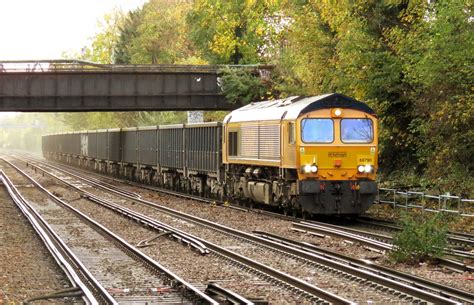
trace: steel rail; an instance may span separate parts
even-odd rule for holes
[[[312,223],[298,222],[293,222],[292,227],[297,230],[313,233],[342,238],[352,242],[359,242],[364,244],[375,249],[383,251],[391,251],[393,248],[391,244],[378,240],[376,240],[342,230],[338,230],[328,226],[324,225],[317,225]]]
[[[431,290],[434,293],[445,297],[458,299],[458,300],[469,304],[474,303],[474,297],[472,293],[422,278],[417,276],[392,269],[373,263],[372,261],[354,258],[340,253],[328,250],[314,245],[310,243],[302,242],[294,240],[270,233],[259,231],[254,231],[253,233],[258,236],[298,248],[302,250],[325,256],[329,259],[334,260],[339,260],[347,262],[354,266],[366,269],[372,272],[398,280],[403,281],[416,287],[423,289]]]
[[[99,173],[87,171],[83,169],[70,166],[65,164],[60,165],[86,174],[89,178],[92,175],[120,183],[144,189],[150,190],[183,198],[190,199],[210,204],[217,203],[225,207],[245,211],[271,216],[286,220],[293,221],[297,218],[265,210],[238,206],[231,204],[227,204],[221,201],[215,199],[211,199],[183,193],[162,188],[153,186],[145,185],[130,181],[104,175]],[[472,235],[456,232],[450,232],[448,237],[452,244],[464,244],[470,246],[474,246],[474,236]],[[474,255],[469,252],[453,249],[454,254],[463,257],[470,257]],[[50,163],[40,162],[49,166]],[[113,185],[102,182],[106,185],[113,186]],[[393,227],[399,230],[401,228]],[[388,236],[384,236],[387,238],[392,238]]]
[[[291,225],[297,230],[326,235],[346,239],[350,241],[364,244],[371,248],[374,248],[383,251],[390,251],[393,249],[393,245],[391,244],[375,240],[359,235],[323,226],[300,222],[295,222]],[[469,266],[463,263],[454,260],[443,258],[438,258],[438,261],[443,265],[459,272],[474,272],[474,266]]]
[[[137,221],[141,220],[133,217],[135,212],[129,209],[123,208],[109,201],[99,197],[78,187],[71,183],[64,180],[52,173],[45,171],[43,169],[37,168],[45,174],[57,180],[80,193],[82,197],[123,215],[128,216]],[[156,221],[153,224],[149,223],[151,227],[161,232],[167,232],[171,233],[170,236],[192,247],[204,255],[210,252],[209,251],[204,244],[196,240],[190,235],[183,231],[172,227],[160,222]],[[140,198],[140,196],[132,192],[124,192],[121,190],[116,191],[115,189],[108,186],[101,186],[107,190],[116,194],[120,194],[133,197]],[[99,186],[103,185],[102,184],[90,181],[91,185]]]
[[[240,304],[254,305],[254,302],[251,301],[241,296],[230,290],[224,288],[215,283],[211,282],[212,283],[209,283],[206,289],[206,292],[217,295],[224,299],[225,299],[226,303],[229,303],[237,305]]]
[[[153,219],[144,215],[139,216],[139,213],[136,212],[127,208],[122,207],[108,200],[99,197],[85,191],[83,197],[100,205],[139,222],[144,223],[148,226],[160,232],[168,232],[176,239],[198,250],[202,255],[210,253],[205,245],[191,235],[183,231]],[[142,221],[146,218],[146,222]]]
[[[457,303],[456,301],[437,295],[403,283],[398,282],[389,278],[385,278],[377,274],[363,270],[351,268],[351,266],[325,258],[321,256],[311,253],[276,242],[237,230],[185,213],[174,210],[154,203],[146,200],[129,197],[117,193],[116,195],[132,201],[150,206],[167,214],[184,219],[239,238],[251,241],[260,245],[264,245],[271,249],[296,256],[318,264],[322,264],[327,266],[358,277],[363,278],[378,284],[407,294],[412,296],[417,297],[429,302],[438,303]],[[219,246],[209,243],[205,243],[211,250],[215,250]],[[87,178],[81,177],[79,178],[87,183]],[[68,171],[59,169],[64,172],[70,174]]]
[[[14,185],[6,174],[0,170],[0,178],[12,199],[40,237],[58,264],[64,271],[73,284],[75,286],[80,288],[84,294],[83,298],[87,304],[118,304],[113,298],[99,283],[84,265],[80,261],[69,248],[54,231],[39,213],[35,211]]]
[[[216,202],[216,200],[201,197],[168,190],[156,187],[142,185],[137,183],[93,173],[88,172],[82,169],[77,169],[67,165],[60,165],[87,174],[88,178],[86,178],[70,173],[69,174],[73,175],[80,179],[88,179],[89,175],[95,175],[117,182],[139,187],[145,189],[153,190],[183,198],[191,199],[203,202],[212,203]],[[391,251],[391,244],[379,241],[374,241],[369,238],[365,238],[362,240],[360,236],[351,236],[347,235],[346,239],[357,242],[358,241],[363,242],[370,247],[383,251]],[[462,263],[457,261],[443,258],[438,258],[439,262],[443,265],[459,272],[469,271],[474,270],[474,267]],[[294,221],[295,218],[262,210],[250,209],[245,210],[280,218],[287,220]],[[33,161],[61,171],[67,171],[58,167],[42,161],[35,160]],[[459,256],[470,257],[471,253],[456,250]],[[236,208],[233,206],[227,206],[230,208]],[[322,224],[326,227],[326,222]],[[337,232],[333,236],[337,237]],[[109,185],[106,182],[105,185]],[[242,209],[241,207],[236,209]]]
[[[327,227],[337,230],[341,230],[347,232],[358,235],[361,235],[368,238],[384,242],[388,244],[393,244],[394,237],[386,235],[367,231],[363,230],[345,227],[328,223],[324,223],[315,221],[303,221],[300,223],[311,225],[315,225]],[[456,249],[448,248],[443,249],[445,255],[453,255],[468,258],[474,258],[474,253],[469,252]]]
[[[101,174],[102,173],[92,172],[79,167],[69,165],[48,160],[34,159],[28,155],[22,154],[24,158],[49,167],[55,167],[61,170],[65,170],[61,168],[66,168],[83,174],[90,178],[91,176],[98,177],[119,183],[143,189],[162,193],[182,198],[189,199],[209,204],[217,204],[224,207],[242,211],[251,212],[291,221],[295,221],[295,217],[286,216],[282,214],[264,210],[244,207],[218,200],[219,199],[201,197],[194,195],[188,194],[154,186],[146,185],[122,179]],[[111,187],[112,185],[105,182],[101,181],[103,185]],[[54,163],[61,167],[49,164]],[[27,161],[23,160],[28,165]],[[11,156],[13,157],[19,159],[15,156]]]
[[[130,217],[135,220],[140,221],[140,220],[133,217],[135,212],[129,209],[121,209],[121,207],[107,200],[101,198],[80,188],[73,184],[64,180],[52,173],[39,169],[45,174],[55,179],[59,180],[63,183],[79,192],[83,198],[87,199],[116,212]],[[153,228],[161,232],[169,232],[171,237],[192,247],[204,255],[210,252],[205,245],[195,239],[184,231],[174,228],[163,223],[156,221],[152,224],[148,224]],[[141,196],[133,192],[126,191],[112,187],[108,184],[98,183],[96,178],[87,182],[95,186],[100,186],[111,192],[122,194],[133,197],[141,198]]]
[[[393,222],[385,221],[380,220],[367,217],[361,217],[357,219],[357,222],[368,225],[375,226],[388,229],[394,231],[398,231],[403,230]],[[448,240],[453,244],[464,244],[468,246],[474,247],[474,235],[464,233],[448,231]]]
[[[121,189],[119,187],[112,185],[108,183],[102,182],[98,179],[90,177],[87,178],[91,179],[88,182],[88,183],[98,187],[99,186],[103,187],[118,193],[122,193],[125,195],[129,196],[133,196],[137,198],[141,198],[142,197],[138,194],[137,193]],[[49,166],[51,165],[47,164],[45,165]],[[28,166],[28,161],[27,163],[27,168]],[[54,168],[52,168],[55,170],[58,170]]]
[[[118,192],[122,192],[131,196],[134,196],[138,198],[141,198],[141,195],[137,194],[137,193],[125,190],[120,188],[116,186],[111,184],[105,183],[105,187],[106,186]],[[94,178],[91,177],[91,182],[93,181],[98,184],[104,184],[104,182],[102,182],[98,179]]]
[[[321,299],[334,304],[354,304],[352,302],[308,283],[300,279],[282,272],[219,246],[210,242],[195,236],[188,234],[194,239],[202,243],[215,254],[229,260],[261,273],[265,277],[269,277],[291,288],[299,290],[307,294],[312,298]],[[197,222],[198,217],[183,213],[164,207],[155,204],[142,199],[126,195],[122,192],[117,193],[109,188],[99,185],[99,187],[118,196],[141,204],[148,203],[155,208],[159,207],[165,210],[160,210],[170,215],[191,221],[195,223],[203,225],[204,223],[212,227],[213,223],[203,219],[200,220],[203,222]],[[134,216],[138,218],[141,223],[152,225],[156,220],[150,221],[150,218],[135,211]],[[44,173],[66,184],[64,180],[48,172],[39,166],[30,163],[30,165],[35,167]],[[64,170],[58,169],[63,172],[79,179],[87,183],[87,178],[77,176]],[[79,190],[88,196],[94,194],[87,194],[85,190]],[[122,215],[126,215],[130,217],[131,214],[123,212]],[[252,237],[252,234],[242,233]],[[230,233],[233,229],[228,228]],[[191,217],[187,219],[184,215]],[[215,226],[221,226],[217,224]]]
[[[0,158],[2,160],[14,168],[49,197],[54,201],[71,211],[90,224],[102,232],[118,245],[133,256],[160,274],[165,274],[170,283],[183,292],[184,295],[189,295],[202,302],[209,304],[217,305],[218,303],[201,291],[148,256],[126,241],[122,238],[91,218],[59,198],[57,197],[18,167],[7,160]],[[128,196],[121,193],[121,196]]]
[[[226,207],[236,209],[258,213],[291,221],[295,220],[296,218],[272,212],[259,209],[237,207],[233,205],[227,205],[214,199],[210,199],[193,195],[177,192],[157,187],[149,186],[125,180],[115,178],[96,173],[92,173],[84,170],[72,167],[68,165],[61,164],[61,166],[67,167],[86,174],[90,179],[90,175],[98,176],[103,178],[141,188],[155,191],[183,198],[190,199],[212,204],[218,202]],[[326,223],[321,223],[321,225],[327,226],[344,230],[351,231],[351,233],[364,235],[382,241],[393,241],[391,236],[384,235],[343,227],[338,227],[338,226]],[[471,252],[447,248],[445,254],[468,258],[473,258],[474,256]],[[464,269],[461,264],[456,264],[456,262],[451,260],[446,260],[441,259],[441,263],[458,271],[463,271]],[[455,234],[463,235],[460,233],[450,233],[454,236],[449,237],[454,244],[456,240],[459,242],[466,241],[464,244],[466,244],[470,241],[467,239],[456,239]],[[116,187],[103,181],[100,183],[111,188]],[[48,163],[42,162],[34,160],[35,162],[39,162],[48,166],[52,166]],[[101,180],[93,178],[95,180]],[[474,239],[472,242],[474,245]]]

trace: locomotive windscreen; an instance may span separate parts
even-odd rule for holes
[[[372,120],[368,119],[341,119],[341,138],[344,143],[371,143],[373,140],[373,125]]]

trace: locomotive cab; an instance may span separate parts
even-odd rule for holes
[[[299,203],[302,209],[312,214],[357,214],[368,209],[375,198],[377,188],[374,182],[377,168],[377,121],[375,115],[356,109],[335,107],[331,108],[320,109],[306,113],[296,120],[296,159],[298,171],[298,185]]]

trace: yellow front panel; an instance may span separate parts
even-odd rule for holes
[[[344,180],[360,178],[366,178],[375,179],[375,173],[369,174],[357,174],[357,166],[369,164],[376,166],[376,146],[306,146],[304,147],[300,147],[299,159],[299,163],[302,167],[307,164],[316,164],[318,167],[318,173],[314,174],[308,174],[300,173],[300,180],[309,177],[317,177],[318,179],[337,180]]]
[[[360,111],[351,109],[342,109],[342,115],[339,117],[334,117],[332,109],[323,109],[309,113],[298,119],[297,123],[299,135],[297,145],[297,159],[299,179],[303,179],[312,178],[326,180],[336,180],[375,179],[377,166],[377,122],[376,118]],[[301,121],[306,118],[329,118],[333,120],[334,124],[334,138],[332,143],[323,144],[313,143],[305,143],[301,141]],[[373,123],[373,129],[374,139],[372,143],[356,143],[346,144],[341,141],[340,121],[345,118],[370,118]],[[300,169],[305,165],[311,165],[315,163],[318,167],[318,172],[314,174],[303,173]],[[360,165],[373,165],[375,169],[373,173],[358,173],[357,168]]]

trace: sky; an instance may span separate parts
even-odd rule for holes
[[[75,53],[80,51],[84,46],[90,44],[90,40],[98,30],[97,25],[104,15],[116,8],[126,11],[139,7],[147,0],[0,0],[0,60],[58,59],[60,59],[63,52]]]
[[[98,30],[98,22],[103,19],[102,17],[116,8],[126,11],[141,7],[147,0],[0,0],[0,60],[61,59],[64,52],[77,53],[85,46],[90,44],[92,38]],[[18,113],[0,112],[0,119],[18,115]]]

